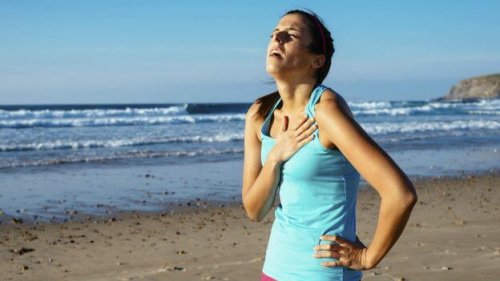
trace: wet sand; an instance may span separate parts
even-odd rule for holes
[[[40,222],[33,224],[14,222],[12,218],[0,215],[0,280],[237,280],[258,280],[262,266],[268,237],[273,217],[271,212],[261,223],[252,222],[246,217],[240,204],[222,205],[211,205],[201,201],[174,211],[147,213],[128,212],[103,218],[81,216],[65,223]],[[496,173],[478,176],[463,176],[455,178],[432,178],[415,181],[419,199],[405,232],[400,240],[382,263],[372,270],[365,272],[363,280],[499,280],[500,270],[500,173]],[[373,233],[377,216],[378,196],[372,189],[360,191],[358,202],[358,235],[366,244]]]

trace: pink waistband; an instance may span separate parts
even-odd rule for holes
[[[261,276],[261,280],[259,281],[277,281],[277,280],[272,278],[268,276],[262,272]]]

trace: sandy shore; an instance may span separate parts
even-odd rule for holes
[[[258,280],[273,216],[269,215],[259,224],[246,219],[242,206],[207,206],[202,205],[170,213],[130,213],[106,219],[83,218],[61,224],[50,223],[26,224],[3,220],[0,229],[0,280],[230,280]],[[378,268],[365,272],[363,280],[500,280],[500,174],[481,175],[447,179],[425,179],[416,182],[419,200],[404,235]],[[358,229],[360,238],[367,244],[374,228],[379,198],[371,189],[360,192],[358,203]]]

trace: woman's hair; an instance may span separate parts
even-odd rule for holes
[[[321,84],[328,74],[330,69],[333,55],[335,51],[332,37],[330,31],[325,26],[320,17],[310,10],[290,10],[283,15],[298,14],[307,20],[303,21],[312,37],[312,42],[307,47],[311,53],[325,55],[325,60],[323,66],[316,71],[316,85]],[[256,103],[260,105],[256,113],[259,119],[263,119],[265,118],[273,106],[279,98],[279,93],[276,91],[272,93],[261,97],[256,100]]]

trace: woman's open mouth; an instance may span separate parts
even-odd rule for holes
[[[281,51],[274,49],[276,50],[272,50],[270,54],[270,57],[273,57],[281,59],[283,58],[283,56],[282,52],[279,52]]]

